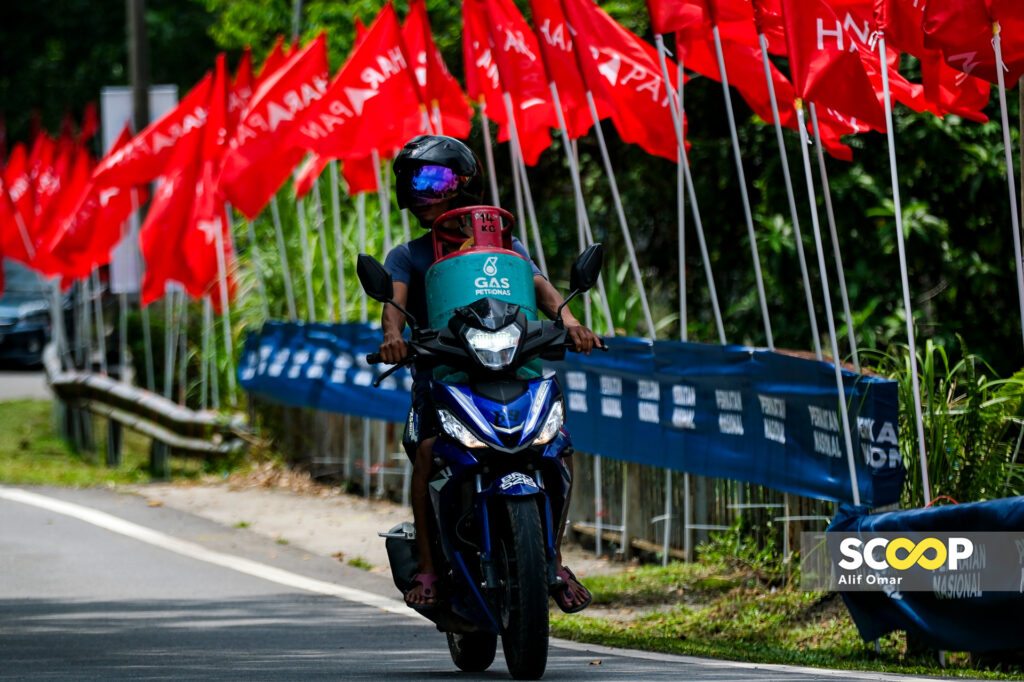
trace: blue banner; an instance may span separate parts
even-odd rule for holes
[[[940,583],[941,589],[923,592],[891,590],[883,592],[842,592],[842,596],[864,641],[871,641],[891,631],[903,629],[937,650],[967,651],[1020,650],[1024,645],[1024,630],[1020,622],[1024,604],[1024,546],[1016,546],[1021,584],[1017,592],[992,592],[974,588],[974,580]],[[866,535],[876,532],[906,532],[937,533],[1024,532],[1024,496],[990,501],[870,515],[864,510],[844,506],[827,531],[857,532]],[[972,566],[973,572],[985,569],[986,557],[983,552]]]
[[[852,502],[851,476],[839,415],[834,368],[829,364],[754,348],[618,338],[609,340],[610,352],[595,352],[588,356],[569,354],[564,362],[553,363],[566,396],[567,421],[576,449],[608,457],[707,476],[746,481],[805,496]],[[309,324],[273,322],[248,337],[239,373],[242,387],[265,400],[398,422],[405,420],[409,407],[410,376],[404,369],[375,389],[371,384],[383,369],[365,364],[364,355],[378,349],[381,331],[365,324]],[[879,506],[898,501],[905,473],[897,441],[897,386],[893,381],[843,372],[844,388],[851,419],[855,469],[862,505]]]

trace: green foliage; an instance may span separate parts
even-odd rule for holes
[[[920,386],[925,448],[932,497],[946,495],[961,503],[1023,494],[1023,464],[1016,459],[1021,420],[1024,415],[1024,370],[1007,379],[997,379],[993,369],[977,356],[970,353],[961,339],[960,360],[954,360],[945,349],[928,339],[918,353],[917,362]],[[900,445],[908,473],[903,506],[920,506],[924,499],[921,475],[909,353],[906,347],[896,347],[887,354],[868,352],[867,359],[878,364],[879,371],[899,381],[900,409]]]

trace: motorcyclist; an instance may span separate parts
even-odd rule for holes
[[[450,209],[481,204],[484,186],[483,171],[478,157],[460,140],[440,135],[421,135],[410,140],[395,158],[393,165],[399,207],[409,209],[424,229],[430,230],[436,218]],[[430,606],[437,601],[436,581],[429,539],[428,484],[432,466],[432,449],[441,428],[430,398],[428,373],[414,371],[412,407],[407,425],[407,438],[415,444],[411,490],[420,571],[405,599],[412,606]],[[394,302],[410,312],[418,322],[425,323],[427,316],[424,276],[434,261],[433,242],[429,233],[393,248],[386,257],[385,266],[394,279]],[[566,516],[563,512],[556,543],[559,586],[552,594],[561,609],[567,612],[580,611],[590,603],[591,594],[562,563],[560,547]],[[382,315],[383,340],[379,352],[384,363],[395,364],[406,358],[409,348],[401,335],[406,323],[404,315],[392,306],[385,306]],[[513,249],[530,262],[538,309],[553,319],[563,298],[535,266],[521,242],[513,237]],[[566,306],[561,315],[576,352],[588,353],[601,345],[599,338],[575,318]],[[459,230],[458,224],[449,221],[433,229]],[[457,244],[448,240],[439,240],[448,252],[457,248]],[[573,457],[567,456],[566,461],[571,475]]]

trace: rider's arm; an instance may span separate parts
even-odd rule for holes
[[[407,345],[401,335],[406,323],[405,316],[394,305],[384,305],[381,322],[383,336],[383,340],[379,351],[384,362],[390,364],[398,363],[406,357],[408,352]],[[408,294],[408,285],[396,281],[393,285],[393,301],[403,308],[407,308]]]
[[[579,323],[566,305],[561,312],[561,318],[575,346],[576,351],[588,354],[595,347],[601,347],[602,344],[599,339],[591,330]],[[538,309],[553,320],[564,299],[548,280],[541,275],[534,275],[534,282]]]

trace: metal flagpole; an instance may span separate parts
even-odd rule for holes
[[[578,244],[581,254],[588,244],[594,242],[582,190],[579,167],[570,141],[557,87],[552,80],[549,84],[567,156],[574,193],[574,198],[577,208]],[[614,322],[604,284],[603,276],[598,277],[598,288],[610,335],[614,333]],[[590,319],[590,307],[588,304],[586,325],[592,328],[592,323]]]
[[[211,352],[210,338],[212,314],[212,305],[208,294],[202,298],[203,318],[201,340],[200,385],[200,410],[206,410],[208,405],[208,392],[210,368],[210,363],[209,359]]]
[[[816,105],[812,102],[809,107],[811,116],[812,128],[814,132],[819,172],[823,188],[827,216],[833,245],[834,259],[836,264],[845,318],[847,322],[848,339],[852,355],[852,360],[856,371],[860,373],[859,355],[854,331],[854,327],[842,258],[841,253],[827,172],[816,112]]]
[[[686,160],[681,151],[677,154],[677,255],[678,259],[680,331],[682,341],[688,341],[688,316],[686,274],[685,219],[685,180]],[[684,78],[685,74],[682,59],[677,64],[677,76],[679,104],[679,109],[684,110]]]
[[[180,332],[178,342],[178,349],[180,352],[180,358],[178,366],[179,395],[178,400],[179,404],[183,406],[187,403],[187,347],[188,325],[188,298],[187,293],[183,293],[182,296]]]
[[[825,305],[829,336],[833,355],[832,361],[838,394],[838,402],[841,419],[840,427],[844,437],[851,484],[852,499],[855,506],[860,506],[860,496],[846,398],[837,346],[835,326],[827,277],[824,253],[818,217],[815,205],[813,179],[808,148],[808,140],[802,102],[798,99],[795,103],[797,111],[803,161],[814,236],[820,273],[820,278]]]
[[[270,201],[272,220],[275,228],[275,232],[282,268],[288,315],[290,321],[297,321],[297,309],[291,274],[278,203],[276,195]]]
[[[338,273],[337,286],[338,284],[339,321],[345,322],[347,317],[346,308],[347,293],[345,288],[344,261],[344,248],[340,215],[340,198],[339,177],[337,161],[333,160],[329,164],[329,179],[330,183],[332,208],[332,218],[335,260]]]
[[[367,246],[366,227],[366,193],[361,193],[356,196],[357,212],[357,240],[359,253],[366,253]],[[368,319],[367,304],[367,297],[365,291],[360,286],[360,321],[365,323]]]
[[[313,267],[309,244],[309,233],[305,208],[303,199],[296,198],[296,210],[300,232],[300,240],[303,271],[303,279],[305,284],[307,309],[306,318],[310,321],[316,320],[317,316],[313,286]]]
[[[686,153],[683,129],[683,112],[681,101],[677,102],[674,95],[669,98],[670,112],[672,116],[677,143],[683,162],[683,169],[686,189],[693,215],[710,295],[712,307],[720,342],[723,346],[727,343],[715,285],[708,251],[692,178],[688,163],[688,158]],[[671,81],[668,74],[664,43],[659,33],[656,38],[663,78],[666,84],[666,91],[671,91],[668,85]],[[592,95],[588,91],[588,97],[593,111]]]
[[[510,154],[509,155],[511,165],[513,184],[514,202],[516,209],[515,214],[519,230],[519,240],[523,244],[524,248],[528,248],[527,223],[522,192],[521,177],[517,170],[516,155],[514,147],[514,143],[515,137],[510,134],[509,145]]]
[[[390,252],[392,245],[392,240],[390,218],[390,200],[385,196],[383,182],[381,178],[381,166],[379,153],[377,149],[372,149],[372,160],[374,167],[376,190],[380,208],[383,227],[384,245],[384,255]]]
[[[514,109],[510,93],[506,92],[502,93],[509,122],[510,142],[513,172],[518,178],[522,199],[525,203],[526,210],[530,221],[534,247],[534,256],[543,275],[547,278],[548,274],[545,257],[543,252],[531,189],[525,167],[525,162],[514,114]],[[521,238],[525,246],[526,242],[525,221],[520,220]]]
[[[235,371],[233,342],[230,315],[230,305],[227,279],[228,275],[226,265],[224,249],[224,236],[223,231],[218,229],[215,233],[215,246],[217,255],[218,283],[222,308],[221,314],[222,330],[228,365],[227,380],[227,385],[229,397],[229,404],[235,404]],[[230,212],[230,207],[225,205],[226,214]]]
[[[631,268],[639,294],[648,330],[647,337],[651,339],[655,338],[655,330],[646,292],[632,240],[612,167],[610,158],[591,91],[587,88],[586,97],[593,121],[594,127],[613,198],[620,227],[630,260]]]
[[[172,399],[172,385],[176,355],[173,340],[177,334],[174,330],[175,324],[175,291],[169,284],[165,283],[164,309],[165,317],[165,337],[164,356],[165,360],[163,394],[166,399]]]
[[[491,195],[492,204],[497,207],[500,207],[499,196],[496,178],[496,174],[489,124],[489,120],[486,113],[486,102],[481,99],[480,104],[480,113],[484,143],[485,161],[487,165],[488,178]]]
[[[774,85],[771,75],[767,40],[763,32],[758,35],[772,111],[779,150],[794,236],[801,273],[816,358],[820,361],[822,357],[817,321],[803,241],[798,215],[794,190],[788,160]]]
[[[210,385],[211,405],[214,410],[220,410],[219,366],[217,362],[217,353],[211,352],[209,357],[210,367]],[[215,340],[216,332],[213,315],[212,302],[207,295],[206,299],[207,309],[205,314],[208,315],[206,324],[211,330],[211,348],[215,347]]]
[[[95,315],[95,322],[97,333],[97,342],[100,352],[100,371],[104,376],[108,375],[107,356],[107,351],[105,335],[105,323],[103,318],[101,285],[98,268],[94,268],[91,274],[93,286],[96,295],[93,300],[93,304]]]
[[[324,272],[324,279],[329,319],[333,322],[337,322],[334,300],[334,291],[331,266],[325,228],[325,221],[319,186],[319,178],[313,183],[313,193],[314,213],[316,217],[316,229],[320,244],[321,259]]]
[[[725,104],[740,188],[745,218],[748,232],[756,282],[768,347],[769,350],[774,350],[774,342],[766,298],[765,290],[754,229],[742,158],[732,105],[724,56],[718,27],[715,24],[712,28],[717,59],[724,95]],[[668,88],[668,80],[665,87]]]
[[[143,334],[146,374],[146,388],[151,392],[155,392],[156,380],[149,311],[148,307],[141,304],[142,279],[144,267],[141,251],[138,247],[138,231],[136,227],[138,223],[138,214],[139,205],[137,189],[133,187],[130,192],[132,210],[127,237],[131,237],[135,243],[132,248],[135,256],[139,275],[138,289],[140,297],[140,315]]]
[[[253,221],[246,220],[248,236],[250,241],[250,245],[249,256],[252,262],[252,267],[255,271],[257,275],[257,285],[261,301],[261,306],[265,321],[270,320],[269,300],[263,273],[261,257],[258,252],[256,236]]]
[[[909,350],[917,436],[925,506],[931,503],[931,498],[925,446],[920,386],[918,372],[914,326],[911,303],[903,227],[901,201],[898,183],[892,115],[892,108],[888,77],[888,68],[881,68],[882,77],[887,137],[893,195],[896,233],[901,272],[901,277]],[[885,41],[884,36],[879,36],[878,42],[880,59],[883,66],[887,64]],[[1018,272],[1020,275],[1020,249],[1018,238],[1016,251]],[[1016,227],[1013,236],[1018,236]],[[837,352],[833,339],[833,349]]]
[[[1024,269],[1022,269],[1022,250],[1020,236],[1020,223],[1018,211],[1012,155],[1012,148],[1006,102],[1004,67],[1001,45],[1001,28],[998,22],[994,22],[992,43],[996,59],[996,69],[999,92],[1000,109],[1006,164],[1007,181],[1009,193],[1011,213],[1011,225],[1013,232],[1013,239],[1017,278],[1019,305],[1021,315],[1022,333],[1024,339]]]

